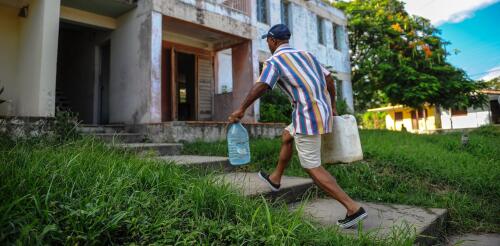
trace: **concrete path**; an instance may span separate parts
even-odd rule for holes
[[[314,187],[314,184],[312,180],[308,178],[295,177],[283,176],[280,191],[276,192],[272,192],[268,185],[261,180],[256,173],[234,172],[236,173],[228,173],[217,176],[220,180],[240,190],[243,195],[253,197],[262,195],[272,200],[276,200],[279,199],[288,202],[294,202],[302,199],[304,194],[310,189]]]
[[[403,205],[381,204],[365,202],[360,202],[368,213],[368,218],[362,222],[363,231],[373,233],[381,237],[389,236],[395,230],[405,230],[412,233],[416,232],[417,235],[438,236],[432,232],[439,228],[443,225],[447,212],[445,209],[427,209],[416,207]],[[304,214],[311,217],[314,220],[325,226],[329,226],[336,225],[337,220],[345,218],[346,210],[340,203],[333,199],[318,199],[302,204],[299,203],[291,205],[291,209],[295,210],[299,208],[303,208]],[[357,233],[358,228],[343,230],[349,233]]]
[[[454,236],[450,238],[449,239],[449,245],[471,246],[500,246],[500,234],[463,234],[465,235]]]

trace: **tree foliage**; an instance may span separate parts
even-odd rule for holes
[[[447,107],[479,106],[485,103],[485,96],[477,92],[484,86],[480,83],[476,83],[468,77],[464,71],[455,67],[446,61],[447,54],[446,47],[448,43],[439,36],[439,31],[427,19],[417,16],[412,16],[407,13],[403,2],[396,0],[355,0],[348,2],[333,3],[347,14],[349,20],[348,27],[352,65],[352,80],[356,106],[357,110],[380,106],[388,103],[397,104],[418,108],[425,103]]]

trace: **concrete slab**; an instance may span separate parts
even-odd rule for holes
[[[172,143],[125,143],[121,144],[114,144],[111,146],[118,147],[128,149],[132,151],[139,152],[146,152],[151,151],[155,153],[160,156],[167,155],[178,155],[182,149],[182,144]]]
[[[176,155],[174,156],[161,156],[156,159],[158,159],[169,162],[173,162],[179,165],[191,168],[203,169],[208,170],[230,170],[234,168],[229,164],[229,161],[227,157],[207,156],[183,155]]]
[[[136,133],[94,133],[92,135],[104,141],[112,143],[112,142],[131,143],[135,143],[144,141],[144,135]]]
[[[282,179],[281,187],[279,191],[275,192],[271,191],[267,184],[258,177],[257,173],[236,172],[234,173],[229,173],[217,176],[223,181],[230,184],[238,189],[246,196],[254,197],[262,195],[272,200],[281,200],[287,202],[294,202],[300,200],[307,191],[314,187],[313,179],[305,178],[284,176]]]
[[[447,213],[447,209],[439,209],[433,208],[429,209],[403,205],[381,204],[365,202],[360,202],[368,213],[368,218],[362,223],[363,231],[373,233],[381,237],[385,237],[395,230],[410,229],[411,232],[416,232],[419,237],[416,243],[427,244],[431,243],[437,238],[431,238],[440,236],[440,230],[443,225]],[[345,218],[346,210],[340,203],[333,199],[317,199],[304,204],[304,214],[311,217],[316,221],[323,225],[328,226],[336,225],[337,220]],[[348,233],[357,233],[357,228],[342,230]],[[298,203],[291,205],[291,209],[296,209],[302,205]]]
[[[500,244],[500,234],[463,234],[465,235],[461,235],[450,237],[448,246],[449,245],[471,246],[499,246]]]

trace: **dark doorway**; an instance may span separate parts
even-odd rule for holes
[[[491,116],[493,125],[494,124],[500,124],[500,106],[498,100],[491,100],[490,102]]]
[[[418,123],[417,112],[414,110],[412,110],[411,113],[412,125],[412,129],[414,130],[418,130],[419,128]]]
[[[196,120],[195,105],[196,105],[195,84],[196,79],[195,74],[196,74],[195,67],[195,55],[178,52],[175,53],[176,61],[176,89],[178,120],[185,121]]]
[[[61,20],[59,33],[57,63],[56,86],[56,105],[59,109],[76,113],[78,117],[83,123],[90,124],[107,123],[109,120],[109,97],[110,59],[110,44],[109,39],[110,31],[102,29],[74,23],[69,23]]]
[[[99,80],[98,83],[99,86],[98,91],[97,110],[99,115],[97,123],[102,124],[109,124],[109,96],[110,88],[109,84],[110,76],[110,41],[106,41],[104,44],[99,47],[99,52],[98,56],[99,64],[99,72],[98,76]]]

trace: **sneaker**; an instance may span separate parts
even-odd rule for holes
[[[359,207],[361,208],[355,213],[349,216],[346,215],[346,218],[337,221],[337,225],[342,228],[345,229],[349,228],[355,225],[359,222],[367,218],[368,215],[366,211],[365,211],[363,207]]]
[[[274,191],[279,191],[280,187],[280,184],[275,184],[269,179],[269,175],[262,171],[259,171],[258,175],[260,179],[261,179],[266,182],[273,192]]]

